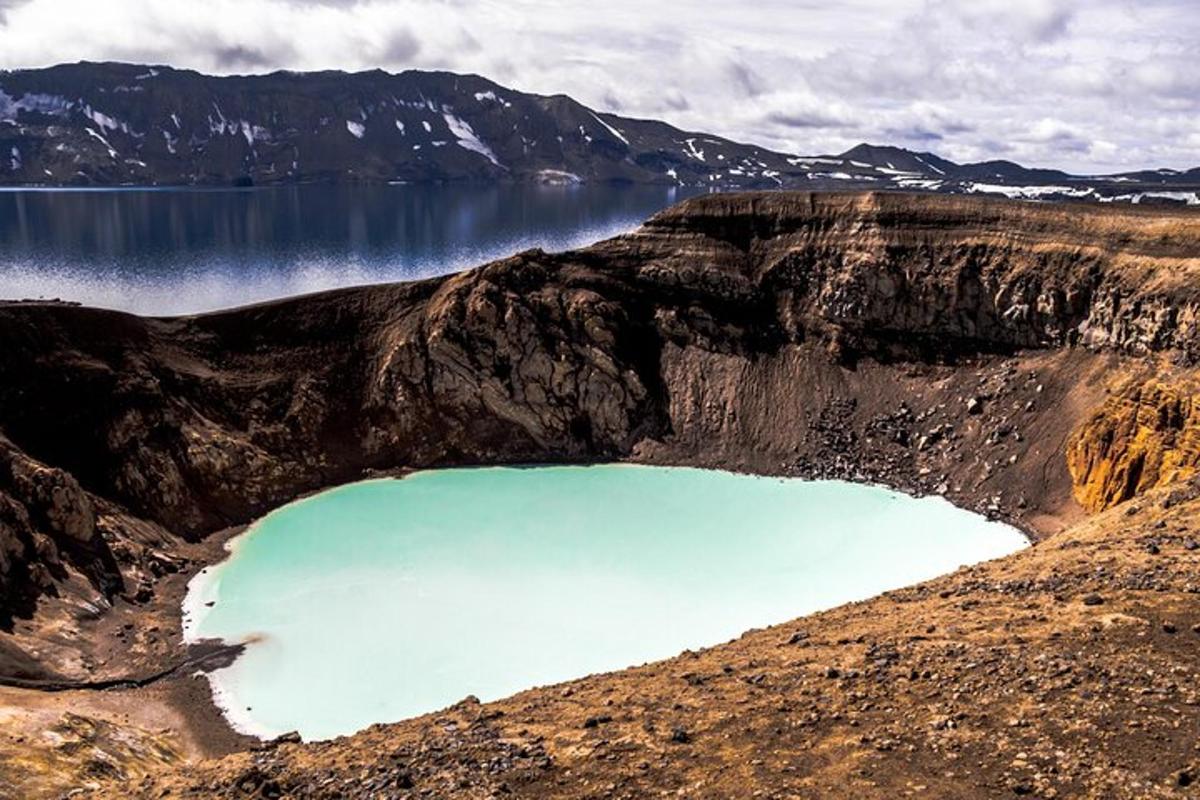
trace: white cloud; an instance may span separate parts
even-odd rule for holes
[[[736,3],[532,0],[212,0],[197,4],[169,0],[0,0],[0,67],[17,68],[84,59],[159,62],[221,73],[300,69],[434,68],[476,72],[525,91],[569,94],[589,105],[799,152],[834,152],[864,140],[918,147],[959,159],[1001,157],[1089,172],[1151,166],[1191,167],[1200,162],[1195,143],[1200,87],[1194,52],[1200,31],[1194,0],[848,0],[761,0],[751,9]]]

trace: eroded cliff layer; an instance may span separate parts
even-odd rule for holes
[[[1170,485],[1192,477],[1200,461],[1200,411],[1195,405],[1196,383],[1189,377],[1169,381],[1157,376],[1147,380],[1131,380],[1117,389],[1088,419],[1073,438],[1067,453],[1067,460],[1075,485],[1075,496],[1082,506],[1093,511],[1102,510],[1160,486]]]
[[[704,196],[663,212],[629,235],[564,255],[531,251],[457,275],[413,284],[357,288],[197,317],[156,320],[58,305],[0,305],[0,574],[8,634],[0,634],[0,662],[10,678],[94,680],[161,669],[179,659],[177,605],[183,575],[207,558],[206,535],[244,522],[303,492],[384,470],[435,465],[623,459],[877,480],[1012,518],[1041,538],[1075,522],[1085,509],[1099,510],[1190,474],[1198,459],[1188,385],[1200,347],[1197,325],[1200,214],[1022,204],[937,196],[763,194]],[[113,627],[114,609],[138,621]]]

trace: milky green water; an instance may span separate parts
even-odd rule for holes
[[[265,737],[296,729],[307,739],[327,738],[444,707],[472,694],[489,701],[535,686],[651,661],[734,638],[745,631],[880,593],[1015,551],[1027,543],[1017,530],[956,508],[940,498],[916,499],[880,488],[853,484],[760,478],[713,471],[616,465],[589,467],[487,468],[421,472],[401,480],[374,480],[339,487],[284,507],[266,516],[231,544],[232,557],[196,576],[185,603],[185,629],[190,639],[253,640],[235,664],[210,675],[216,697],[236,727]]]

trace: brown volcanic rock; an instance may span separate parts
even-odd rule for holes
[[[429,458],[444,458],[447,451],[464,453],[469,460],[528,458],[595,458],[627,452],[638,439],[654,431],[655,412],[647,382],[656,377],[638,360],[652,353],[654,332],[647,319],[639,319],[632,291],[615,282],[605,295],[590,285],[605,277],[558,265],[542,253],[530,253],[454,277],[441,284],[414,321],[385,332],[381,342],[381,358],[370,365],[371,381],[365,397],[372,457],[410,443],[437,445]],[[426,431],[440,432],[437,442],[422,443]]]
[[[1037,206],[959,198],[917,198],[901,195],[722,195],[685,203],[656,216],[633,238],[658,243],[683,242],[684,256],[689,242],[707,267],[734,269],[776,294],[780,323],[793,335],[808,329],[866,341],[870,355],[889,345],[909,351],[921,343],[936,353],[954,347],[986,350],[1080,343],[1135,353],[1171,349],[1194,350],[1200,216],[1192,213],[1160,215],[1066,206]]]
[[[509,788],[530,796],[642,796],[664,790],[725,797],[746,787],[844,797],[848,784],[865,797],[921,783],[942,796],[1090,788],[1164,782],[1168,765],[1087,771],[1123,750],[1152,757],[1152,744],[1111,726],[1130,719],[1140,681],[1122,651],[1172,675],[1176,688],[1190,679],[1178,645],[1132,634],[1100,646],[1072,598],[1096,593],[1101,614],[1169,615],[1177,631],[1191,630],[1181,533],[1192,525],[1190,490],[1178,490],[1170,520],[1140,519],[1136,542],[1115,527],[1121,511],[1081,524],[1071,488],[1090,509],[1111,504],[1183,475],[1194,430],[1186,390],[1200,346],[1195,325],[1200,215],[1035,205],[932,196],[771,194],[704,197],[665,211],[631,234],[571,253],[528,252],[460,274],[418,283],[345,290],[198,317],[163,320],[46,304],[0,305],[0,432],[7,439],[0,477],[0,579],[16,624],[2,643],[0,663],[78,677],[152,672],[179,659],[177,604],[189,560],[212,559],[207,534],[251,519],[298,494],[378,470],[455,464],[626,459],[880,481],[1014,519],[1047,543],[1034,552],[802,623],[812,641],[797,654],[777,649],[782,633],[754,634],[687,667],[698,683],[668,677],[692,658],[582,682],[587,703],[544,692],[362,734],[349,742],[239,756],[177,785],[194,795],[289,792],[297,796],[406,796],[409,783],[446,796],[479,796]],[[1088,683],[1086,703],[1055,682],[1012,693],[1050,652],[1117,681]],[[1026,768],[1075,734],[1057,726],[1078,706],[1097,733],[1053,771]],[[112,649],[107,625],[125,613],[157,631]],[[1103,390],[1156,374],[1162,388],[1105,402]],[[990,708],[960,743],[955,735],[974,696]],[[997,736],[1021,746],[1002,770],[988,763]],[[1128,479],[1140,448],[1155,468]],[[1002,715],[1043,721],[1027,726],[997,727]],[[1190,705],[1168,693],[1181,710],[1173,721],[1195,722]],[[1151,545],[1170,555],[1141,567]],[[1186,746],[1172,737],[1166,750],[1179,760]],[[985,782],[958,789],[960,771]]]

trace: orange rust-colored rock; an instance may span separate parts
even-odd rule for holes
[[[1191,378],[1172,381],[1153,378],[1145,381],[1133,380],[1112,396],[1079,428],[1067,449],[1067,463],[1074,482],[1074,494],[1078,502],[1089,511],[1100,511],[1154,488],[1188,478],[1200,467],[1200,406],[1194,401],[1200,386]]]

